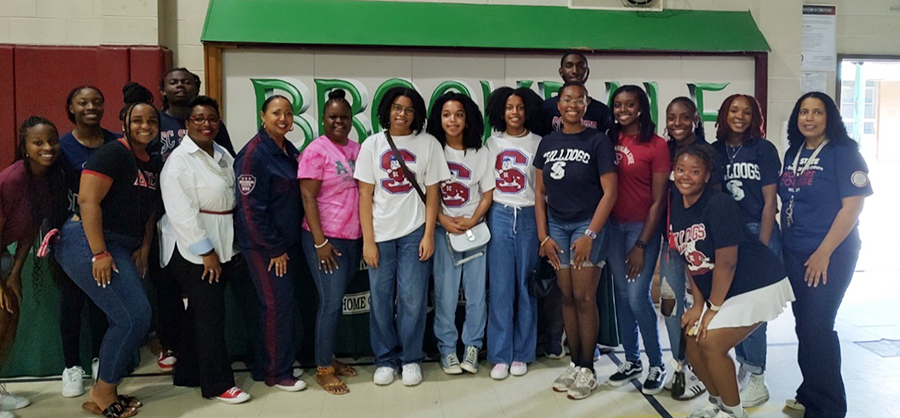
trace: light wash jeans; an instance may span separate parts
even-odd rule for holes
[[[458,260],[486,250],[484,247],[462,253],[456,252],[452,256],[445,228],[437,226],[435,232],[435,244],[433,269],[435,314],[434,331],[438,341],[438,347],[442,357],[456,353],[457,343],[459,336],[455,321],[461,282],[465,298],[465,318],[462,335],[462,340],[465,346],[474,346],[480,349],[483,345],[487,316],[486,293],[486,256],[479,256],[457,267],[452,259]]]

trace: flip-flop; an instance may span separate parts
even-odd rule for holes
[[[128,418],[137,415],[137,409],[130,407],[121,400],[120,400],[109,405],[105,410],[101,410],[99,406],[94,401],[89,401],[82,404],[82,409],[92,414],[109,418]]]

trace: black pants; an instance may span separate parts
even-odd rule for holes
[[[155,290],[155,330],[161,346],[163,350],[171,350],[177,353],[181,350],[179,344],[180,326],[184,312],[183,291],[171,269],[164,269],[159,266],[159,244],[158,233],[154,233],[149,256],[148,276]]]
[[[169,263],[165,269],[180,285],[187,295],[188,301],[187,309],[182,317],[179,354],[174,380],[175,386],[201,387],[201,395],[208,398],[218,396],[235,385],[231,364],[227,351],[224,332],[225,326],[225,286],[232,273],[233,262],[222,264],[222,276],[218,282],[209,283],[208,280],[201,280],[203,265],[194,264],[185,260],[176,248]]]
[[[836,315],[854,272],[858,256],[858,251],[832,254],[827,271],[828,277],[827,285],[821,283],[816,287],[809,287],[804,280],[806,268],[804,264],[811,254],[807,253],[800,253],[785,249],[784,254],[785,265],[795,294],[796,299],[792,304],[798,340],[798,361],[804,381],[798,389],[796,399],[806,407],[805,418],[834,418],[845,417],[847,413],[847,405],[844,385],[841,374],[841,355],[839,338],[834,328]]]
[[[91,358],[99,358],[100,347],[108,326],[106,316],[96,305],[65,273],[55,262],[51,261],[51,272],[55,277],[59,288],[60,306],[60,317],[59,321],[65,367],[69,368],[81,365],[81,350],[82,313],[85,305],[87,305],[88,313],[88,324],[91,336]]]

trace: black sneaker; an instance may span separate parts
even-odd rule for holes
[[[625,361],[619,366],[618,371],[609,377],[608,383],[613,386],[621,386],[641,376],[643,371],[642,364],[639,362],[633,363],[629,361]]]
[[[647,395],[656,395],[662,391],[666,376],[666,371],[664,366],[651,366],[649,369],[648,376],[643,385],[642,392]]]

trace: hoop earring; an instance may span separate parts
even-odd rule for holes
[[[290,132],[294,131],[294,126],[293,126],[289,129],[289,133]]]

